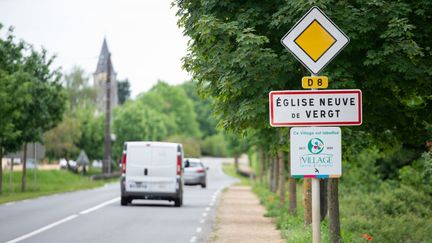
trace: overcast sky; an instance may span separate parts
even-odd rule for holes
[[[181,58],[185,56],[187,46],[187,38],[183,36],[181,31],[177,26],[176,10],[171,7],[171,0],[14,0],[0,0],[0,22],[7,27],[15,26],[15,35],[38,48],[42,46],[47,49],[50,54],[57,54],[56,65],[61,66],[64,71],[68,71],[75,65],[84,68],[89,75],[95,71],[97,60],[102,44],[103,38],[106,37],[111,54],[114,67],[119,79],[129,78],[133,97],[140,93],[149,89],[160,79],[172,84],[180,84],[191,77],[181,67]],[[4,37],[5,28],[2,31]]]

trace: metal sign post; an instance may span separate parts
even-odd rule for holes
[[[320,213],[320,183],[319,179],[315,177],[316,178],[311,178],[312,196],[312,225],[313,239],[313,243],[320,243]],[[311,73],[311,78],[316,77],[315,73]],[[311,90],[316,90],[313,88],[311,88]]]
[[[320,128],[316,126],[343,125],[358,125],[362,123],[361,90],[347,90],[319,91],[314,88],[328,88],[328,77],[316,77],[323,69],[349,42],[349,38],[342,31],[319,7],[312,7],[286,34],[281,40],[282,45],[286,47],[298,61],[302,63],[311,73],[311,77],[304,77],[302,81],[302,88],[311,88],[312,91],[273,91],[269,93],[270,117],[270,125],[274,127],[286,127],[309,126],[294,128],[290,130],[291,176],[295,178],[301,177],[312,179],[312,221],[313,243],[320,243],[320,178],[341,177],[341,133],[339,127],[328,127]]]
[[[320,243],[321,241],[321,213],[320,196],[319,179],[315,177],[316,178],[311,178],[312,182],[312,242],[315,243]],[[317,76],[316,74],[311,73],[311,77],[313,78]],[[315,90],[313,87],[311,90]]]
[[[312,180],[312,225],[313,239],[313,243],[320,243],[320,182],[318,178],[311,178]]]

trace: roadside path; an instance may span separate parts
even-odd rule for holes
[[[265,209],[259,202],[259,200],[255,194],[251,191],[251,187],[247,186],[231,186],[223,194],[217,212],[215,230],[210,238],[209,242],[214,243],[268,243],[281,243],[286,242],[282,239],[280,231],[277,230],[275,223],[273,223],[271,218],[264,217]]]

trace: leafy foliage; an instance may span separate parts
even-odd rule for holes
[[[159,81],[150,91],[139,96],[138,101],[151,109],[167,116],[168,118],[167,123],[172,123],[168,125],[168,129],[169,134],[181,134],[196,137],[200,136],[199,126],[196,120],[196,114],[194,111],[192,102],[187,96],[184,90],[180,87],[169,86],[169,85],[163,82]]]
[[[89,79],[85,72],[81,67],[74,66],[71,71],[64,75],[63,82],[68,98],[68,107],[67,111],[70,115],[74,115],[78,110],[93,109],[95,105],[96,97],[96,89],[89,85]]]
[[[168,136],[168,129],[164,122],[168,119],[165,115],[145,106],[141,102],[128,101],[115,112],[113,123],[114,132],[117,137],[113,151],[115,155],[121,155],[124,141],[160,141]]]
[[[101,159],[103,151],[103,115],[96,115],[96,92],[95,88],[90,86],[88,76],[82,68],[75,66],[63,76],[62,82],[66,92],[67,100],[67,108],[63,117],[63,121],[56,127],[47,132],[44,137],[44,141],[47,153],[51,158],[73,158],[77,157],[80,150],[85,150],[90,159]]]
[[[130,87],[130,83],[128,79],[123,79],[125,80],[120,80],[117,82],[118,86],[118,95],[119,103],[120,105],[124,103],[125,101],[129,99],[131,94]]]
[[[182,87],[186,93],[188,97],[192,100],[193,104],[200,130],[204,139],[209,136],[215,135],[218,131],[216,129],[217,124],[216,119],[212,113],[212,103],[211,99],[207,98],[203,98],[198,95],[196,87],[196,83],[192,81],[184,82],[180,87]]]
[[[216,114],[220,117],[219,125],[227,129],[242,132],[251,128],[258,129],[268,127],[268,92],[272,90],[300,88],[300,77],[308,74],[304,68],[279,43],[280,39],[312,5],[311,1],[277,1],[243,2],[179,0],[175,2],[178,6],[179,25],[184,28],[184,33],[190,37],[189,52],[185,58],[184,65],[198,83],[200,91],[204,94],[213,98]],[[361,128],[380,138],[385,130],[405,144],[419,147],[423,145],[426,139],[417,134],[427,134],[427,138],[432,136],[426,129],[426,123],[432,119],[431,106],[432,85],[428,80],[432,72],[430,38],[431,29],[425,25],[432,20],[427,13],[432,11],[431,1],[418,1],[414,3],[407,1],[371,1],[358,0],[353,2],[319,1],[313,2],[324,10],[337,25],[343,29],[351,39],[351,43],[327,68],[324,74],[329,75],[331,80],[330,86],[334,88],[360,88],[363,92],[364,124]]]
[[[79,148],[77,147],[77,143],[81,136],[80,123],[76,118],[70,117],[64,117],[64,119],[54,128],[50,130],[44,134],[45,148],[49,157],[54,158],[68,158],[75,157],[79,152]]]
[[[226,157],[228,154],[228,144],[226,140],[224,135],[221,133],[206,137],[208,138],[204,139],[202,147],[202,151],[203,155],[207,155],[221,157]]]
[[[65,106],[65,94],[59,81],[60,77],[58,70],[50,70],[54,57],[49,57],[46,50],[37,51],[31,46],[22,41],[16,41],[10,28],[6,35],[6,39],[0,38],[0,102],[4,102],[0,110],[2,114],[2,118],[0,118],[0,193],[2,190],[2,166],[1,161],[4,154],[8,152],[13,152],[19,149],[23,145],[29,142],[41,141],[44,132],[54,127],[62,118]],[[22,190],[25,190],[25,165],[23,171],[23,177]],[[3,28],[0,23],[0,30]],[[26,161],[24,157],[24,165]]]

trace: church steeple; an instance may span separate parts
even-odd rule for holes
[[[111,62],[111,60],[108,60],[109,52],[110,54],[107,43],[106,38],[104,38],[101,50],[98,61],[96,69],[95,74],[103,73],[107,73],[108,63],[109,61],[110,63],[111,72],[114,72],[113,66]]]
[[[105,109],[106,103],[106,86],[108,71],[108,64],[110,68],[110,84],[111,90],[110,94],[111,98],[111,109],[115,108],[118,104],[118,97],[117,90],[118,92],[116,73],[114,70],[111,60],[111,58],[109,58],[110,54],[107,43],[106,38],[104,38],[102,46],[97,64],[96,70],[93,75],[94,81],[94,86],[97,92],[96,100],[98,109],[100,113],[103,113],[107,110]]]

